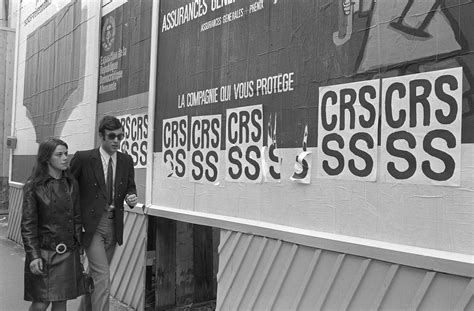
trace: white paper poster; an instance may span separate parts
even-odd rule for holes
[[[262,181],[262,169],[263,125],[263,112],[262,105],[256,105],[226,110],[226,167],[225,180],[229,182],[235,182],[258,183]]]
[[[379,117],[379,89],[380,79],[360,82],[329,86],[319,88],[318,148],[317,171],[317,177],[322,178],[368,181],[375,181],[377,177],[377,130]]]
[[[167,177],[171,177],[185,179],[187,174],[187,168],[188,164],[187,153],[188,127],[187,116],[183,116],[164,120],[163,121],[163,127],[162,131],[163,135],[163,162]]]
[[[219,164],[222,160],[220,151],[221,143],[221,115],[211,115],[207,116],[191,117],[190,132],[190,173],[189,175],[190,181],[194,182],[217,185],[219,182]]]
[[[392,78],[382,80],[382,95],[381,162],[382,172],[381,181],[388,182],[459,186],[460,182],[462,94],[462,67]]]

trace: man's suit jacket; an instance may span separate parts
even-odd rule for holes
[[[80,200],[82,223],[85,231],[82,238],[82,244],[88,248],[102,216],[107,206],[107,193],[104,174],[100,152],[98,148],[86,151],[77,151],[71,161],[71,170],[79,184]],[[114,192],[115,218],[114,216],[116,240],[120,246],[123,242],[123,231],[124,199],[127,194],[136,194],[136,187],[134,179],[134,174],[133,159],[128,155],[117,151],[116,174],[114,184]]]

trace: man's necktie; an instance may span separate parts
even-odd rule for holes
[[[109,159],[107,173],[107,184],[108,200],[108,204],[109,206],[112,205],[113,199],[113,171],[112,158],[110,157]]]

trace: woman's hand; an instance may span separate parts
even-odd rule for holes
[[[37,258],[32,261],[29,266],[32,273],[36,275],[40,275],[44,273],[43,266],[43,261],[41,258]]]

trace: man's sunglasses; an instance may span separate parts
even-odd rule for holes
[[[124,139],[124,135],[123,133],[116,135],[118,134],[113,133],[109,133],[108,135],[107,133],[107,138],[110,140],[115,140],[115,138],[118,138],[119,142],[120,141]]]

